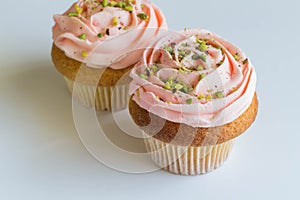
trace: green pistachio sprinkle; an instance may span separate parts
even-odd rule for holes
[[[187,105],[188,104],[192,104],[192,99],[190,98],[186,100]]]
[[[128,27],[124,27],[123,30],[128,30],[129,28]]]
[[[107,7],[109,5],[108,0],[103,0],[102,3],[102,5],[103,7]]]
[[[206,76],[206,74],[204,73],[200,75],[200,80],[204,79]]]
[[[117,6],[117,2],[113,1],[112,1],[108,3],[108,6],[113,7]]]
[[[204,52],[208,49],[207,48],[206,42],[201,42],[199,45],[199,50],[203,52]]]
[[[125,10],[129,12],[132,12],[133,10],[133,6],[131,5],[127,5],[124,7],[124,11]]]
[[[115,17],[113,19],[113,26],[117,26],[118,24],[118,19],[119,18]]]
[[[87,57],[88,55],[89,54],[85,51],[82,51],[81,53],[83,57]]]
[[[166,82],[164,88],[168,90],[171,90],[172,89],[171,86],[170,82]]]
[[[74,6],[76,10],[76,11],[78,14],[82,14],[83,10],[84,9],[78,6],[80,5],[76,4],[74,5],[76,6]]]
[[[234,56],[234,59],[237,61],[239,57],[238,53],[237,52]]]
[[[147,14],[143,13],[140,13],[136,16],[138,17],[142,20],[146,20],[145,21],[149,20],[149,16]]]
[[[246,58],[243,62],[244,65],[248,63],[248,58]]]
[[[196,54],[195,53],[192,57],[193,60],[197,60],[200,59],[200,55]]]
[[[141,4],[141,9],[143,10],[145,6],[145,4]]]
[[[182,51],[184,50],[179,50],[179,53],[178,58],[183,60],[185,57],[187,53],[188,52]]]
[[[70,17],[78,17],[79,16],[78,13],[74,12],[71,12],[67,15]]]
[[[206,98],[208,100],[212,100],[213,96],[212,98],[212,95],[207,95]]]
[[[173,48],[170,46],[166,46],[164,47],[163,48],[163,49],[171,54],[173,53]]]
[[[102,38],[103,36],[102,32],[101,34],[100,32],[97,36],[98,38]]]
[[[117,7],[124,8],[126,5],[126,3],[121,1],[117,2],[116,8]]]
[[[203,99],[205,99],[205,96],[203,94],[199,94],[197,98],[200,100]]]
[[[217,63],[217,66],[221,66],[224,62],[225,61],[220,61],[222,62]]]
[[[216,92],[215,94],[217,98],[222,98],[223,96],[223,92]]]
[[[184,84],[182,89],[179,90],[184,93],[188,93],[188,89],[186,85],[185,86]]]
[[[201,65],[200,65],[195,69],[198,71],[203,71],[204,69],[205,68]]]
[[[183,87],[184,86],[178,83],[175,85],[175,89],[177,90],[181,90]]]
[[[84,33],[78,36],[78,38],[82,40],[86,40],[86,34]]]
[[[139,74],[140,78],[147,80],[148,78],[148,76],[144,74],[140,74],[140,76]]]
[[[200,54],[200,59],[205,62],[206,62],[206,56],[207,55],[203,54],[201,56]]]
[[[159,68],[157,67],[159,66],[153,65],[152,64],[151,69],[155,74],[157,72]]]

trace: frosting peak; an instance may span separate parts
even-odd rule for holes
[[[132,71],[131,76],[134,80],[131,84],[131,94],[133,94],[133,100],[143,108],[167,120],[179,123],[184,123],[193,127],[212,127],[224,125],[237,119],[250,105],[255,92],[256,78],[255,71],[250,61],[241,50],[232,44],[218,36],[206,30],[189,30],[178,33],[168,33],[151,48],[147,49],[144,53],[142,62],[136,65]]]
[[[100,68],[109,67],[115,69],[122,69],[134,64],[138,61],[143,51],[149,44],[149,42],[159,36],[161,32],[167,29],[166,21],[161,11],[153,4],[147,0],[118,0],[114,1],[102,0],[80,0],[74,4],[63,14],[54,16],[55,24],[53,28],[53,40],[56,46],[63,50],[67,56],[78,61],[86,63],[89,67]],[[127,55],[122,57],[122,55]]]

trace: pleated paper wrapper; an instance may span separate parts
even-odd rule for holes
[[[79,83],[75,83],[74,81],[64,77],[69,91],[72,93],[75,92],[74,96],[80,103],[89,108],[94,108],[98,111],[102,111],[121,110],[127,108],[129,100],[129,84],[124,85],[120,85],[107,87],[99,86],[87,85]]]
[[[216,169],[222,165],[227,159],[230,153],[233,146],[233,140],[228,141],[224,143],[211,146],[201,147],[197,147],[191,146],[187,147],[166,143],[152,137],[143,132],[146,148],[151,157],[151,158],[156,165],[165,170],[175,174],[186,175],[196,175],[205,174],[210,172]]]

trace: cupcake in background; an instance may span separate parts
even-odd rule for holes
[[[111,110],[112,104],[117,109],[122,109],[126,107],[129,99],[128,90],[128,84],[121,84],[116,85],[122,76],[131,70],[141,57],[144,49],[163,32],[167,29],[166,21],[161,10],[148,0],[127,0],[123,1],[97,0],[80,0],[75,3],[63,14],[54,16],[55,24],[53,28],[53,36],[52,59],[58,71],[62,74],[66,81],[68,87],[71,93],[76,85],[76,96],[83,104],[89,107],[94,107],[98,110]],[[80,68],[81,74],[77,76]],[[113,98],[111,96],[115,90]]]
[[[141,128],[145,138],[145,143],[153,161],[159,166],[172,173],[184,175],[195,175],[207,173],[221,166],[227,159],[235,138],[245,132],[256,119],[258,108],[258,102],[256,94],[256,74],[253,66],[250,61],[241,50],[229,42],[208,31],[195,29],[196,30],[187,30],[177,33],[167,34],[156,43],[144,52],[142,61],[133,68],[131,75],[133,79],[130,89],[131,98],[129,104],[129,111],[135,123]]]

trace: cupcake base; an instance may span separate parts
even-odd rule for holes
[[[161,141],[149,136],[144,132],[143,132],[145,139],[144,139],[147,150],[155,164],[161,168],[172,173],[182,175],[196,175],[205,174],[214,170],[221,166],[228,158],[230,152],[233,146],[233,140],[230,140],[224,143],[211,146],[203,147],[193,147],[195,146],[186,147],[170,144]]]
[[[97,86],[87,85],[79,83],[76,83],[72,80],[66,77],[64,77],[69,91],[72,95],[74,90],[75,94],[73,95],[85,106],[89,108],[94,108],[98,111],[102,111],[121,110],[127,108],[130,96],[129,95],[129,85],[106,86],[108,87],[102,86]],[[73,87],[75,83],[75,88]]]

